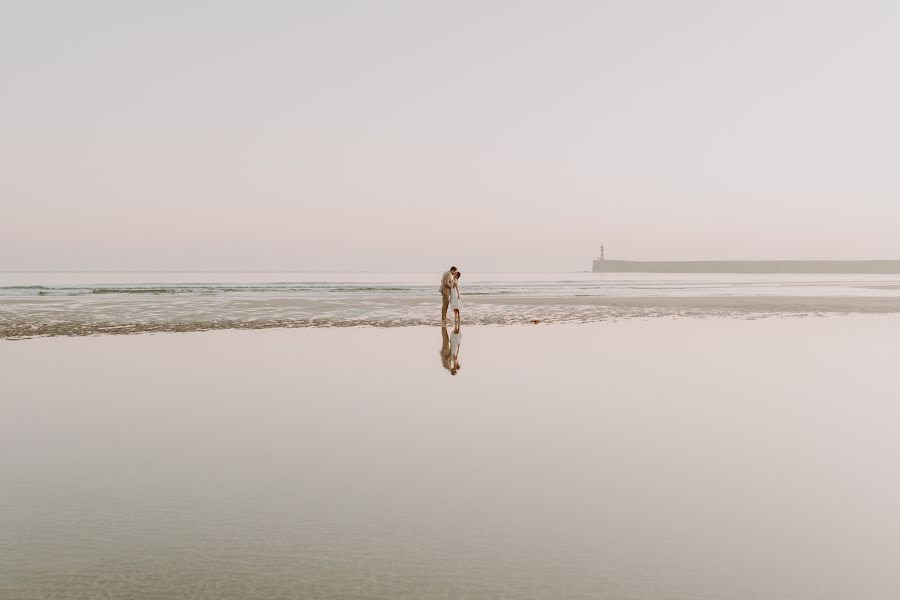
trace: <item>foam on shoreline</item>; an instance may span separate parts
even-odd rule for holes
[[[175,332],[240,329],[360,327],[403,327],[432,325],[438,322],[438,304],[420,299],[389,297],[368,297],[327,301],[295,298],[232,298],[221,296],[202,301],[184,302],[172,297],[145,298],[140,301],[52,298],[10,299],[0,300],[0,339],[14,340],[38,337]],[[534,322],[575,324],[627,319],[664,317],[721,318],[805,317],[809,316],[900,313],[900,297],[788,296],[622,297],[578,297],[552,298],[501,296],[473,296],[466,298],[463,314],[465,323],[471,325],[524,325]]]

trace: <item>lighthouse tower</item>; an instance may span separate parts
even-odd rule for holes
[[[603,244],[601,244],[601,247],[600,260],[605,260],[605,249]]]

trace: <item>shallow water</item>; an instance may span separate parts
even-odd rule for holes
[[[439,327],[280,330],[40,339],[0,343],[4,417],[0,423],[0,598],[816,598],[895,598],[900,592],[900,476],[897,471],[900,377],[894,356],[900,318],[881,316],[757,321],[652,319],[591,325],[463,328],[456,377],[441,364],[442,337]]]
[[[239,294],[252,296],[262,294],[284,297],[326,298],[347,294],[431,297],[436,293],[440,273],[310,272],[93,272],[0,272],[0,297],[73,296],[116,294],[160,295],[173,294],[209,295]],[[900,296],[900,275],[796,274],[671,274],[574,272],[568,273],[484,273],[467,271],[461,281],[467,295],[518,295],[553,298],[587,296],[613,297],[750,295],[761,296]]]
[[[405,326],[434,324],[439,316],[440,299],[434,274],[322,273],[0,273],[0,340],[47,336],[288,327]],[[583,323],[654,316],[679,316],[756,318],[762,316],[874,313],[900,313],[900,275],[798,275],[522,273],[467,273],[462,279],[463,311],[468,324],[501,325],[538,321],[556,323]]]

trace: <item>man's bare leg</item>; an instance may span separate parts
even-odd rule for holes
[[[441,317],[442,321],[447,321],[447,312],[449,305],[449,294],[442,294],[442,304]]]

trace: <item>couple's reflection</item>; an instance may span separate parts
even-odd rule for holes
[[[459,323],[456,323],[450,331],[448,327],[441,325],[442,345],[440,353],[442,365],[445,370],[449,371],[451,375],[456,375],[461,367],[459,363],[459,353],[461,341],[461,328]]]

